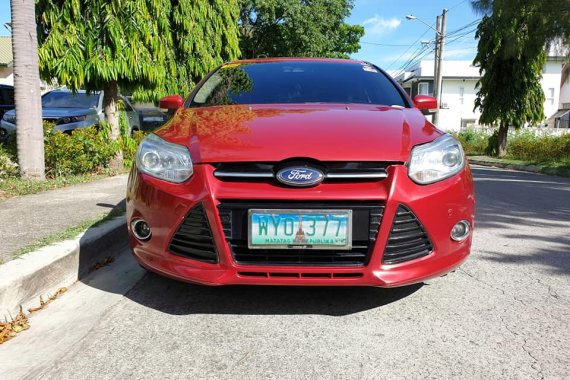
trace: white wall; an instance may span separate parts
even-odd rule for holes
[[[563,64],[562,60],[551,60],[553,61],[548,61],[543,69],[543,77],[541,83],[546,99],[544,105],[544,114],[547,119],[559,110],[561,83],[561,72]],[[552,92],[554,96],[551,96]]]
[[[13,85],[13,68],[11,67],[4,67],[0,68],[0,84],[5,84],[14,86]]]
[[[475,87],[477,81],[472,79],[467,79],[463,80],[459,79],[443,79],[441,102],[447,104],[447,108],[440,109],[439,123],[438,128],[447,131],[459,131],[461,126],[462,119],[473,119],[478,120],[480,116],[480,111],[473,112],[477,91]],[[461,99],[460,92],[460,88],[463,88],[463,99]]]
[[[474,119],[478,120],[480,116],[480,111],[473,112],[477,91],[475,87],[477,80],[473,79],[448,79],[444,78],[443,83],[441,101],[443,103],[447,103],[447,108],[440,109],[439,128],[445,131],[459,131],[461,127],[461,123],[462,119]],[[570,103],[570,82],[564,87],[562,97],[567,100],[561,100],[561,88],[560,84],[561,78],[562,60],[554,59],[547,61],[543,70],[541,85],[546,97],[544,105],[545,121],[551,116],[558,111],[561,102]],[[466,61],[448,61],[444,63],[444,72],[448,75],[456,75],[460,73],[462,69],[466,76],[473,75],[475,68]],[[460,87],[464,88],[463,102],[461,102],[459,94]],[[422,61],[421,69],[429,71],[429,63],[424,65]]]
[[[570,104],[570,80],[562,84],[560,95],[559,108],[562,109],[564,108],[563,104]]]

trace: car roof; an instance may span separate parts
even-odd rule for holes
[[[60,88],[62,89],[55,89],[48,92],[59,92],[72,93],[73,91],[69,89],[65,88]],[[78,89],[80,90],[76,90],[75,93],[78,93],[83,94],[88,92],[86,90]],[[100,94],[100,91],[91,91],[91,94]]]
[[[329,62],[333,63],[354,64],[363,64],[370,65],[370,63],[364,61],[347,59],[337,58],[330,58],[308,57],[273,57],[271,58],[259,58],[239,60],[234,61],[227,63],[230,64],[257,63],[282,62]]]

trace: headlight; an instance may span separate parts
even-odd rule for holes
[[[86,119],[86,115],[82,115],[80,116],[64,117],[59,119],[57,122],[58,125],[65,124],[73,123],[83,121],[87,120]]]
[[[10,115],[6,113],[5,113],[3,117],[3,120],[9,123],[14,124],[16,123],[16,116],[14,115]]]
[[[460,172],[465,166],[465,159],[463,150],[460,143],[450,135],[446,134],[430,143],[414,147],[412,150],[410,162],[408,170],[409,176],[413,181],[419,184],[430,184],[450,177]]]
[[[171,182],[180,183],[186,181],[193,173],[193,168],[189,150],[184,146],[167,142],[156,135],[152,134],[144,139],[139,146],[136,156],[136,163],[138,170],[151,176]]]

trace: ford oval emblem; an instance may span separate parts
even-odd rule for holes
[[[300,167],[288,167],[280,170],[277,174],[277,178],[281,183],[292,186],[303,187],[313,186],[319,184],[324,180],[324,176],[323,172],[317,169],[298,166]]]

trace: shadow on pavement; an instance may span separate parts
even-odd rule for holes
[[[133,301],[156,310],[173,315],[206,314],[276,315],[313,314],[336,316],[348,315],[384,306],[409,296],[419,290],[424,284],[389,289],[364,287],[302,287],[262,286],[237,286],[211,287],[188,284],[165,278],[155,274],[148,273],[124,296]]]
[[[94,270],[97,264],[103,263],[107,257],[113,257],[115,252],[120,252],[120,247],[126,247],[128,240],[127,229],[126,224],[118,222],[112,229],[105,229],[106,239],[97,239],[103,232],[97,223],[88,228],[80,240],[78,275],[79,280],[83,278]],[[109,217],[119,216],[123,214],[125,209],[125,201],[124,199],[115,205],[104,206],[110,208]],[[97,204],[100,206],[103,204]]]
[[[483,259],[499,263],[522,264],[520,265],[536,264],[546,267],[550,273],[557,275],[570,275],[570,194],[570,179],[489,168],[473,168],[477,201],[475,232],[482,230],[493,230],[493,235],[504,242],[513,241],[518,243],[510,253],[499,252],[488,245],[485,250],[481,251]],[[528,250],[520,249],[521,242],[528,242],[527,247],[535,247]]]

